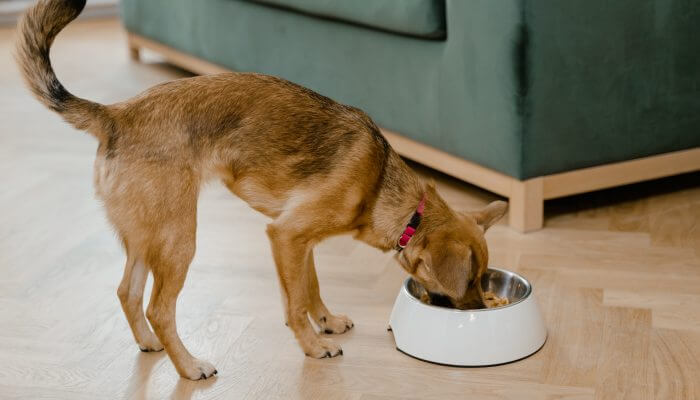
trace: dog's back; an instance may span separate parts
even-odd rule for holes
[[[384,160],[388,145],[371,119],[358,109],[346,106],[283,79],[265,75],[244,73],[227,73],[178,80],[159,85],[128,101],[106,107],[114,123],[103,148],[106,158],[121,157],[160,160],[179,160],[193,163],[219,161],[217,168],[230,169],[234,177],[242,177],[253,169],[258,176],[272,166],[276,177],[300,180],[326,175],[336,169],[353,167],[344,163],[349,155],[359,158],[371,157],[376,160]]]

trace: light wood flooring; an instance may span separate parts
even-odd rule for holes
[[[391,257],[344,236],[321,244],[316,252],[322,293],[330,309],[352,316],[357,327],[340,337],[345,356],[320,361],[304,357],[283,322],[275,271],[264,231],[267,220],[218,185],[212,185],[200,196],[198,250],[177,308],[179,331],[191,352],[216,364],[219,376],[199,383],[181,380],[164,353],[146,354],[138,351],[115,295],[125,258],[93,194],[91,174],[96,141],[70,127],[27,95],[11,58],[12,31],[4,28],[0,32],[0,399],[148,399],[152,398],[303,399],[692,399],[700,399],[700,175],[688,175],[549,202],[543,230],[523,236],[500,223],[488,233],[493,265],[518,271],[531,280],[548,327],[549,339],[539,354],[512,364],[487,368],[453,368],[424,363],[397,352],[387,328],[388,316],[404,275]],[[188,75],[146,54],[146,64],[129,62],[123,33],[116,20],[77,22],[60,35],[52,53],[57,74],[69,90],[88,99],[109,103],[131,96],[155,83]],[[496,197],[418,166],[424,175],[436,179],[445,197],[458,209],[477,208]]]

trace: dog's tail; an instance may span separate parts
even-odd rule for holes
[[[24,79],[36,98],[49,108],[59,114],[68,122],[79,129],[86,130],[102,141],[104,123],[109,119],[104,106],[75,96],[66,90],[56,77],[49,58],[50,48],[56,36],[65,26],[79,15],[85,6],[86,0],[40,0],[26,12],[18,23],[16,50],[16,59]]]

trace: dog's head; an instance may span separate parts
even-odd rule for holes
[[[438,224],[431,224],[416,242],[412,242],[405,250],[398,254],[397,260],[408,273],[431,293],[447,296],[455,307],[462,309],[483,307],[480,280],[488,265],[488,251],[484,236],[485,231],[503,216],[507,209],[507,202],[495,201],[478,212],[456,213],[449,218],[444,219]]]

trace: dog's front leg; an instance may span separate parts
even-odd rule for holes
[[[307,272],[309,303],[309,313],[319,327],[321,332],[328,334],[338,334],[343,333],[351,329],[354,325],[351,319],[344,315],[333,315],[328,309],[323,302],[320,295],[320,290],[314,263],[313,250],[309,250],[307,258]]]
[[[320,337],[314,330],[309,320],[308,315],[310,303],[307,261],[310,254],[311,246],[310,241],[297,231],[288,230],[281,226],[270,224],[267,229],[282,291],[287,301],[286,317],[288,325],[292,329],[299,344],[306,355],[316,358],[334,357],[342,354],[342,349],[330,339]]]

